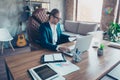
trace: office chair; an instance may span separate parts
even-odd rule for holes
[[[40,34],[39,34],[38,30],[41,24],[42,23],[47,21],[48,19],[48,15],[46,14],[46,10],[42,8],[35,10],[32,14],[32,16],[28,19],[27,30],[28,38],[32,52],[34,50],[38,50],[42,49],[39,44],[36,43],[37,40],[40,40],[38,39]]]

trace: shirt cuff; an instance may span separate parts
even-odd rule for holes
[[[74,37],[70,37],[67,39],[71,42],[76,40],[77,39],[74,35]]]
[[[56,50],[59,51],[59,47],[61,46],[57,46]]]

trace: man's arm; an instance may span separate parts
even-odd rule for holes
[[[63,34],[62,35],[61,27],[60,29],[60,24],[58,22],[57,29],[57,30],[59,34],[57,35],[59,35],[59,39],[58,44],[65,43],[65,42],[69,42],[69,39],[67,39],[71,36]]]
[[[61,33],[60,37],[61,43],[69,42],[69,39],[67,39],[71,36],[66,35]]]

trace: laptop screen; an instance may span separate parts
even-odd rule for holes
[[[82,52],[83,52],[89,49],[92,39],[93,36],[92,35],[88,35],[86,36],[82,36],[84,37],[77,38],[77,41],[75,47],[76,48]]]

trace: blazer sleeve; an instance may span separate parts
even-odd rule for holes
[[[55,51],[57,47],[57,45],[52,45],[54,44],[50,43],[48,36],[48,34],[49,36],[48,31],[45,25],[43,24],[42,24],[39,29],[40,37],[40,42],[39,42],[41,47],[48,49],[53,50]],[[51,35],[51,37],[52,37],[52,36]]]

